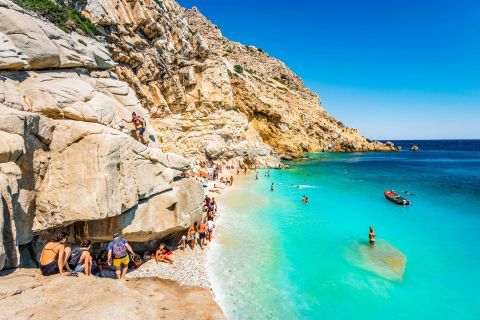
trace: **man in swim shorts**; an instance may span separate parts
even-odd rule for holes
[[[139,116],[134,112],[132,112],[132,117],[130,121],[129,120],[125,120],[126,122],[134,124],[136,133],[137,140],[142,142],[145,146],[146,143],[143,136],[145,132],[145,130],[146,124],[144,119]]]
[[[113,257],[113,264],[116,270],[117,279],[125,279],[125,276],[128,270],[128,265],[130,261],[128,254],[128,252],[133,256],[135,255],[132,249],[125,238],[119,237],[119,232],[113,232],[113,240],[109,243],[108,248],[108,264],[111,265],[112,263],[112,255]]]
[[[202,249],[204,248],[202,247],[206,245],[205,240],[206,242],[206,227],[205,220],[202,220],[198,227],[198,231],[200,243],[200,248]]]

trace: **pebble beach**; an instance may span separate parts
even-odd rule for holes
[[[164,279],[176,281],[179,284],[185,286],[198,286],[210,290],[211,287],[206,268],[207,254],[209,246],[204,247],[203,251],[198,245],[193,250],[188,247],[184,250],[175,250],[173,256],[174,254],[175,261],[171,264],[159,262],[155,262],[153,259],[148,261],[138,269],[127,274],[127,278],[134,278],[157,277]]]

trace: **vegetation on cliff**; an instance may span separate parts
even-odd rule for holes
[[[49,0],[14,0],[14,2],[23,8],[34,12],[46,19],[65,32],[74,31],[74,30],[79,31],[90,37],[94,38],[98,33],[96,26],[88,19],[82,15],[79,11],[66,7]]]

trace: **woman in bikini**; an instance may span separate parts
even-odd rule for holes
[[[71,275],[72,271],[69,266],[67,262],[69,258],[71,253],[71,249],[69,247],[65,247],[65,243],[69,235],[65,232],[57,230],[53,235],[51,241],[46,244],[41,253],[40,260],[40,269],[43,275],[46,276],[53,275],[59,273],[64,276]]]
[[[369,229],[369,243],[371,247],[373,247],[375,243],[376,237],[375,230],[374,232],[373,226],[370,226]]]
[[[172,264],[174,262],[173,253],[173,252],[168,249],[164,243],[162,243],[156,251],[155,256],[155,260],[157,263],[160,262],[168,263]]]

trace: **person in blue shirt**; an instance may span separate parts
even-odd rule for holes
[[[108,248],[108,264],[111,265],[113,259],[113,264],[116,270],[117,279],[125,279],[125,276],[128,270],[128,266],[130,259],[128,253],[129,253],[134,257],[134,253],[132,249],[125,238],[119,237],[119,232],[113,232],[113,240],[109,243]]]

